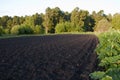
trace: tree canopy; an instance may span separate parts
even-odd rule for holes
[[[26,25],[26,27],[27,27],[31,28],[34,34],[43,33],[41,34],[46,33],[46,34],[48,33],[65,32],[85,32],[102,31],[106,31],[107,28],[112,26],[112,28],[116,29],[120,29],[120,14],[118,13],[112,16],[111,14],[107,15],[105,14],[103,10],[101,10],[97,12],[93,11],[91,15],[88,10],[81,10],[77,7],[73,9],[71,13],[63,11],[58,7],[52,8],[48,7],[43,15],[43,13],[36,13],[30,16],[14,16],[12,17],[7,15],[0,17],[0,25],[3,32],[4,30],[4,34],[9,34],[13,33],[11,31],[15,28],[16,30],[17,26]],[[25,28],[24,28],[22,29],[27,29]]]

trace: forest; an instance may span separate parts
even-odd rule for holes
[[[99,12],[93,11],[90,15],[89,11],[85,10],[82,10],[77,7],[72,10],[72,12],[67,12],[63,11],[58,7],[52,8],[48,7],[43,15],[43,13],[36,13],[32,15],[20,16],[14,16],[12,17],[7,15],[0,17],[0,35],[5,34],[12,34],[16,35],[23,34],[43,34],[54,33],[71,32],[95,32],[93,31],[102,32],[107,31],[112,28],[117,30],[120,29],[120,14],[118,13],[113,14],[115,15],[108,14],[108,15],[104,13],[104,10],[97,11]]]

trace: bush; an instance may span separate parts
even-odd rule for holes
[[[64,23],[60,23],[56,25],[55,30],[56,33],[66,32],[66,28]]]
[[[3,27],[0,26],[0,37],[4,32],[4,31]]]
[[[82,32],[83,30],[80,26],[72,24],[71,22],[63,22],[65,23],[60,23],[56,25],[55,30],[56,33],[67,32]]]
[[[74,30],[73,26],[74,27],[70,22],[65,22],[64,25],[66,29],[66,32],[70,32],[74,31],[73,28]]]
[[[30,26],[22,24],[18,30],[19,32],[19,34],[33,34],[33,30]]]
[[[36,25],[34,29],[34,33],[37,34],[44,34],[44,30],[43,27],[42,27],[38,25]]]
[[[4,29],[4,33],[6,34],[10,34],[10,29],[6,28],[8,29]]]
[[[120,14],[116,13],[118,14],[114,14],[112,20],[112,28],[118,30],[120,30]]]
[[[30,26],[22,24],[23,25],[17,25],[13,26],[10,32],[12,33],[10,34],[17,34],[15,35],[22,34],[33,34],[33,30]]]
[[[100,61],[99,66],[101,66],[104,70],[105,71],[101,71],[105,73],[104,77],[100,77],[102,78],[100,79],[99,80],[103,79],[101,80],[120,80],[120,75],[119,77],[120,71],[120,32],[118,31],[109,31],[111,32],[106,32],[99,35],[99,37],[100,43],[96,49],[97,55],[98,53],[98,58]],[[91,74],[91,78],[95,79],[97,78],[96,75],[100,76],[102,74],[98,74],[98,72],[95,72]]]
[[[15,35],[19,34],[19,31],[20,25],[17,25],[13,26],[11,30],[10,29],[11,34],[15,34]]]
[[[99,32],[105,32],[109,30],[111,27],[112,29],[112,25],[107,19],[104,19],[100,20],[97,24],[97,25],[94,30],[94,31]]]

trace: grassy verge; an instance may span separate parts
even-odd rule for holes
[[[93,32],[63,32],[65,33],[61,33],[49,34],[29,34],[17,35],[8,34],[4,34],[0,36],[0,39],[4,38],[8,38],[19,37],[23,37],[27,36],[25,37],[30,36],[40,36],[53,35],[66,34],[97,34]]]

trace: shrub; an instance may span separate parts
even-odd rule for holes
[[[99,79],[99,80],[103,79],[101,80],[120,80],[120,75],[119,77],[120,71],[120,32],[118,31],[109,31],[111,32],[106,32],[99,35],[99,37],[100,43],[96,49],[97,55],[98,53],[98,58],[100,61],[99,66],[100,66],[105,70],[100,72],[96,72],[95,72],[90,75],[91,77],[91,78],[95,79],[102,74],[97,74],[99,73],[103,72],[106,74],[100,78],[102,79]]]
[[[113,15],[112,22],[112,28],[118,30],[120,30],[120,14],[117,13]]]
[[[56,25],[55,30],[56,33],[66,32],[66,28],[64,23],[60,23]]]
[[[10,32],[12,33],[10,34],[17,34],[15,35],[22,34],[33,34],[33,30],[30,26],[22,24],[23,25],[17,25],[13,26]]]
[[[0,37],[4,32],[4,31],[3,27],[0,26]]]
[[[4,33],[6,34],[10,34],[10,29],[6,28],[8,29],[4,29]]]
[[[19,34],[33,34],[33,30],[30,26],[22,24],[22,26],[21,24],[19,30],[18,28]]]
[[[105,32],[109,30],[112,26],[112,25],[107,19],[104,19],[100,20],[97,24],[97,25],[94,30],[94,31],[101,32]]]
[[[34,33],[37,34],[43,34],[44,32],[44,30],[42,26],[36,25],[34,29]]]
[[[72,32],[74,28],[73,29],[74,26],[69,22],[65,22],[64,25],[66,29],[66,32]]]
[[[56,33],[67,32],[82,32],[83,31],[82,27],[81,27],[77,25],[72,24],[74,23],[68,22],[63,22],[65,23],[60,23],[56,25],[55,30]]]
[[[15,34],[15,35],[19,34],[19,31],[20,25],[17,25],[13,26],[11,30],[10,29],[11,34]]]

